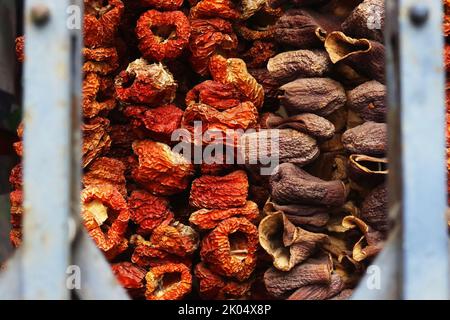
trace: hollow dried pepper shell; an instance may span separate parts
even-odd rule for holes
[[[326,284],[330,283],[333,265],[329,256],[324,255],[316,259],[310,259],[304,263],[296,266],[289,272],[281,271],[273,267],[269,268],[264,275],[264,282],[267,290],[272,297],[282,299],[286,298],[295,291],[295,290],[304,286],[316,284]]]
[[[199,237],[196,231],[190,227],[176,221],[169,225],[162,225],[153,230],[150,240],[151,243],[160,249],[172,254],[182,257],[184,257],[193,253],[198,249],[199,243]]]
[[[223,209],[244,207],[247,201],[249,184],[247,174],[243,171],[236,171],[234,172],[222,177],[214,176],[203,176],[193,181],[190,194],[190,205],[196,208],[217,209]]]
[[[256,12],[253,18],[248,20],[235,22],[234,26],[237,33],[243,38],[248,41],[252,41],[263,40],[269,41],[273,43],[274,33],[274,26],[277,20],[281,17],[283,13],[283,9],[277,9],[271,8],[266,4]]]
[[[258,232],[256,227],[251,222],[244,218],[230,218],[223,221],[213,230],[202,239],[200,255],[203,262],[207,263],[212,271],[224,276],[236,278],[239,281],[243,281],[249,278],[251,274],[254,270],[256,265],[256,253],[258,245]]]
[[[261,108],[264,102],[264,89],[248,71],[245,63],[242,59],[232,58],[227,59],[220,55],[215,55],[211,61],[210,66],[210,71],[214,80],[223,83],[233,85],[246,99],[254,104],[257,109]]]
[[[15,41],[15,51],[17,60],[19,63],[23,63],[25,59],[25,37],[23,36],[19,36],[21,37],[17,37]]]
[[[363,234],[363,235],[355,244],[353,248],[352,257],[355,261],[359,262],[365,260],[374,256],[380,252],[383,246],[385,238],[384,234],[380,232],[375,230],[364,222],[363,220],[354,216],[348,216],[343,219],[342,224],[345,228],[350,229],[358,228]]]
[[[87,171],[83,177],[83,184],[85,187],[92,186],[101,186],[107,184],[109,184],[113,186],[120,192],[123,197],[127,197],[126,181],[124,173],[125,173],[125,165],[120,161],[116,159],[104,157],[101,157],[92,162]]]
[[[120,0],[94,1],[88,0],[84,0],[84,7],[85,11],[84,18],[84,44],[86,47],[95,48],[108,46],[113,44],[124,10],[124,3]]]
[[[189,106],[195,104],[205,104],[214,108],[218,110],[226,110],[238,106],[241,102],[241,96],[238,90],[236,90],[234,86],[213,81],[208,80],[196,86],[187,93],[186,98],[186,105]]]
[[[87,121],[82,125],[83,141],[82,151],[83,159],[83,169],[87,166],[95,159],[108,151],[111,145],[111,139],[108,133],[110,123],[108,119],[99,117],[96,117]]]
[[[325,181],[311,175],[293,164],[287,163],[283,163],[278,168],[271,178],[270,182],[271,196],[276,203],[283,204],[297,204],[316,205],[332,207],[338,207],[344,205],[347,195],[347,191],[343,182],[339,180],[331,181]]]
[[[153,109],[149,109],[143,106],[132,106],[128,106],[124,111],[125,116],[131,119],[131,123],[137,134],[140,138],[150,138],[162,142],[170,143],[173,132],[180,128],[184,111],[174,105],[165,105]]]
[[[181,155],[172,151],[168,145],[151,141],[137,141],[133,143],[133,150],[138,158],[138,166],[132,169],[132,175],[134,180],[141,185],[148,191],[156,195],[172,195],[184,191],[188,186],[191,177],[194,173],[194,168],[192,164]]]
[[[170,222],[173,218],[173,214],[170,209],[168,199],[155,196],[143,190],[137,190],[132,192],[128,200],[128,204],[131,214],[131,219],[138,227],[138,233],[142,235],[148,235],[157,227],[165,222]]]
[[[103,78],[99,75],[95,73],[87,73],[83,81],[83,89],[82,93],[83,97],[83,116],[87,118],[92,118],[100,114],[100,113],[105,114],[110,111],[116,107],[116,103],[111,91],[109,93],[113,87],[113,82],[109,79]]]
[[[274,259],[273,262],[274,267],[282,271],[289,271],[297,265],[305,261],[316,252],[320,245],[328,241],[328,237],[324,234],[310,232],[299,227],[294,226],[282,212],[276,212],[264,218],[260,223],[258,231],[259,233],[259,241],[264,250]]]
[[[362,187],[367,189],[371,189],[376,186],[383,182],[387,178],[388,172],[388,158],[380,158],[357,154],[349,155],[348,166],[348,174],[350,179],[357,184]]]
[[[146,291],[145,295],[147,300],[180,300],[192,290],[192,276],[188,267],[183,264],[165,264],[150,269],[145,278],[146,282]],[[172,276],[172,281],[164,281],[166,277],[169,277]]]
[[[190,15],[192,19],[201,18],[207,18],[216,17],[233,20],[240,18],[240,13],[237,9],[232,0],[200,0],[191,8]]]
[[[239,208],[223,209],[202,209],[192,213],[188,221],[199,230],[208,230],[213,229],[222,221],[229,218],[234,217],[245,218],[251,221],[255,220],[259,215],[259,210],[257,204],[251,201],[247,201],[244,207]]]
[[[215,299],[219,300],[232,299],[238,299],[244,297],[250,292],[252,281],[241,282],[233,281],[229,279],[226,279],[214,273],[203,263],[200,263],[196,265],[194,273],[196,277],[199,281],[199,291],[201,298],[206,299]]]
[[[188,18],[180,11],[160,12],[156,10],[150,10],[141,15],[137,23],[136,32],[139,43],[139,49],[145,59],[159,61],[166,59],[174,59],[180,56],[184,49],[188,44],[190,36],[190,26]],[[175,29],[167,35],[165,30],[172,28]]]
[[[139,59],[129,64],[128,68],[120,73],[115,80],[116,94],[118,99],[123,103],[128,103],[145,104],[151,106],[159,106],[168,103],[170,104],[174,100],[176,92],[178,86],[173,76],[166,67],[159,63],[153,64],[149,64],[145,59]]]
[[[381,43],[363,38],[358,39],[349,37],[341,32],[333,32],[328,35],[325,41],[325,47],[330,57],[331,61],[335,64],[341,62],[348,65],[360,73],[381,83],[385,83],[385,48]]]
[[[237,36],[234,34],[232,24],[226,20],[214,18],[215,19],[197,19],[191,20],[191,37],[189,43],[189,49],[191,53],[190,60],[193,70],[203,76],[207,75],[209,71],[209,65],[211,57],[218,52],[229,55],[236,50],[238,43]]]
[[[153,7],[157,9],[166,10],[176,10],[180,8],[183,4],[184,0],[139,0],[140,4],[146,7]]]
[[[83,222],[89,234],[93,239],[99,248],[112,258],[123,250],[118,251],[117,248],[123,249],[124,236],[128,226],[130,215],[126,201],[113,185],[105,185],[88,187],[83,190],[81,196],[82,209],[81,214]],[[116,254],[111,254],[112,251]]]
[[[119,65],[119,58],[118,53],[116,48],[112,47],[92,49],[88,48],[83,48],[82,53],[85,60],[83,67],[83,73],[97,73],[101,75],[107,75],[112,73],[118,69]]]

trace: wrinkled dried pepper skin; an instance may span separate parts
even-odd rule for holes
[[[194,19],[190,21],[191,29],[191,36],[189,41],[190,59],[191,64],[194,71],[205,77],[209,72],[209,68],[210,60],[218,51],[222,54],[232,55],[237,48],[238,42],[237,36],[235,34],[231,23],[222,19],[212,18],[214,19]]]
[[[162,12],[154,10],[149,10],[140,17],[137,23],[136,32],[139,42],[139,48],[144,58],[150,60],[161,61],[167,59],[174,59],[180,56],[182,52],[189,42],[190,34],[190,26],[188,18],[180,11]],[[168,34],[160,35],[156,32],[152,32],[158,28],[163,29],[167,29],[174,28],[175,30]]]
[[[148,191],[156,195],[160,195],[164,196],[171,195],[184,191],[188,187],[191,177],[194,173],[194,168],[192,164],[181,155],[172,151],[168,145],[147,140],[135,141],[133,144],[133,149],[138,159],[138,165],[132,169],[132,176],[135,181]]]
[[[248,195],[248,181],[247,174],[243,171],[236,171],[223,177],[211,176],[203,176],[193,181],[190,196],[190,205],[196,208],[219,209],[223,209],[241,207],[246,204]]]
[[[127,104],[145,104],[151,106],[155,106],[172,103],[178,86],[173,76],[163,64],[149,64],[145,59],[139,59],[129,64],[128,68],[120,73],[115,79],[116,95],[121,102]]]
[[[145,282],[146,270],[130,262],[121,262],[112,265],[112,270],[117,279],[122,286],[127,290],[131,297],[139,299],[143,296],[145,288]]]
[[[211,270],[221,275],[234,278],[240,281],[248,279],[254,270],[256,265],[256,253],[258,246],[258,232],[256,226],[244,218],[230,218],[223,221],[213,230],[202,239],[200,254],[202,261],[206,263],[210,266]],[[229,238],[235,233],[243,235],[232,242]]]
[[[124,235],[127,229],[130,216],[129,210],[126,202],[122,195],[118,192],[116,188],[110,185],[102,185],[88,187],[84,189],[81,195],[82,211],[81,215],[85,226],[89,234],[94,240],[99,248],[107,254],[110,252],[114,252],[111,258],[119,254],[127,248],[123,246]],[[103,215],[106,211],[106,216],[98,216],[99,212]],[[106,232],[101,225],[107,225]],[[119,248],[122,250],[117,250]]]
[[[138,2],[142,5],[146,7],[152,7],[163,10],[176,10],[180,8],[183,4],[184,0],[139,0]]]
[[[169,263],[152,268],[147,274],[145,278],[146,282],[146,291],[145,295],[147,300],[180,300],[192,290],[192,276],[188,267],[183,264],[177,264]],[[164,275],[175,274],[179,275],[180,280],[177,280],[172,284],[165,286],[163,282]]]

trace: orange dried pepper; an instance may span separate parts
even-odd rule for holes
[[[151,106],[156,106],[172,102],[174,100],[177,88],[178,87],[173,76],[163,64],[150,64],[144,59],[139,59],[129,64],[128,68],[120,73],[116,78],[115,83],[117,98],[123,103],[128,103],[145,104]]]
[[[84,46],[91,48],[95,48],[109,46],[113,44],[124,10],[124,3],[120,0],[84,0],[84,6],[85,10],[84,19]]]
[[[193,181],[190,194],[190,205],[196,208],[217,209],[223,209],[243,207],[247,203],[248,191],[249,185],[247,175],[244,171],[236,171],[234,172],[222,177],[214,176],[203,176]]]
[[[202,261],[208,264],[213,272],[225,276],[235,278],[240,281],[248,279],[254,270],[256,265],[256,253],[258,246],[258,232],[256,226],[244,218],[230,218],[221,222],[217,227],[204,237],[201,243],[201,249],[200,253]]]
[[[247,100],[252,102],[257,108],[261,108],[264,102],[264,89],[248,71],[245,63],[242,59],[232,58],[227,59],[220,55],[215,55],[210,62],[210,71],[214,80],[226,84],[233,85]]]
[[[139,48],[144,58],[151,60],[161,61],[167,59],[174,59],[179,57],[189,42],[190,34],[190,27],[188,18],[181,11],[161,12],[154,10],[149,10],[142,15],[137,22],[136,33],[139,43]]]
[[[108,151],[111,145],[111,139],[108,133],[110,122],[107,118],[96,117],[88,120],[82,125],[83,139],[82,153],[83,157],[83,169],[87,166],[95,159]]]
[[[189,48],[191,53],[190,60],[193,70],[203,76],[208,74],[209,63],[211,58],[215,53],[219,52],[222,54],[232,55],[236,49],[238,44],[237,36],[234,34],[232,24],[226,20],[214,18],[216,19],[197,19],[191,20],[191,35],[189,43]]]
[[[236,90],[234,86],[213,81],[209,80],[199,84],[189,91],[186,96],[186,105],[189,106],[193,104],[199,103],[208,105],[218,110],[224,110],[232,108],[238,106],[241,102],[241,98],[240,93]]]
[[[147,274],[145,278],[146,282],[146,291],[145,295],[147,300],[179,300],[181,299],[191,292],[192,286],[192,276],[188,267],[183,264],[174,264],[170,263],[152,268]]]
[[[120,161],[116,159],[104,157],[101,157],[92,162],[87,171],[83,177],[83,184],[85,187],[92,186],[101,186],[107,184],[114,186],[120,192],[123,197],[127,197],[126,181],[124,173],[125,173],[125,165]]]
[[[119,65],[119,58],[118,53],[116,48],[112,47],[108,48],[99,48],[95,49],[83,48],[82,52],[84,57],[85,61],[83,65],[83,72],[87,73],[91,72],[96,73],[103,75],[107,75],[112,73],[118,69]]]
[[[21,162],[12,169],[9,178],[9,182],[11,185],[13,189],[17,190],[22,188],[23,180],[23,170]]]
[[[137,190],[132,192],[128,200],[129,208],[131,212],[131,219],[138,227],[137,233],[143,235],[148,235],[158,226],[166,222],[170,222],[173,218],[173,214],[170,209],[168,199],[155,196],[143,190]]]
[[[136,298],[140,298],[144,294],[146,270],[130,262],[121,262],[112,265],[111,267],[114,274],[121,285],[127,290],[131,297]]]
[[[210,271],[204,263],[200,263],[196,265],[194,273],[196,277],[199,281],[199,290],[200,296],[204,299],[215,299],[219,300],[232,299],[238,299],[243,297],[248,294],[251,288],[251,281],[242,282],[238,282],[226,279]]]
[[[83,104],[82,108],[83,112],[83,116],[87,118],[92,118],[100,114],[104,115],[116,107],[116,102],[113,96],[112,87],[113,89],[113,84],[112,80],[108,78],[104,78],[99,75],[95,73],[86,73],[83,82]]]
[[[273,42],[261,41],[255,41],[249,50],[248,50],[241,56],[246,63],[248,68],[259,68],[266,67],[268,62],[270,58],[274,57],[277,53],[276,46]]]
[[[156,142],[144,140],[145,141],[137,141],[133,143],[133,149],[138,158],[138,165],[132,169],[132,173],[133,179],[148,191],[156,195],[172,195],[184,191],[188,186],[191,177],[194,173],[194,168],[192,164],[180,154],[173,152],[168,145]]]
[[[174,105],[166,105],[158,107],[154,109],[149,109],[143,106],[136,106],[128,106],[124,111],[124,115],[131,119],[131,124],[135,130],[136,134],[141,138],[147,138],[149,137],[155,140],[162,142],[170,143],[173,132],[179,128],[180,128],[183,115],[183,111]]]
[[[191,8],[190,15],[193,18],[205,18],[218,17],[226,19],[230,19],[234,20],[239,18],[240,14],[232,0],[200,0]]]
[[[226,219],[233,217],[245,218],[251,221],[256,219],[259,215],[259,210],[257,204],[251,201],[247,201],[246,205],[240,208],[222,209],[211,209],[213,210],[203,209],[199,210],[191,214],[189,221],[195,227],[200,230],[207,230],[215,228],[220,222]]]
[[[198,249],[199,239],[197,232],[190,227],[177,221],[169,225],[164,224],[154,229],[150,239],[150,242],[159,249],[178,256],[184,257],[193,253]]]
[[[127,204],[124,198],[114,186],[107,184],[99,186],[89,186],[82,191],[81,198],[82,208],[81,215],[85,226],[89,234],[93,239],[98,247],[108,255],[111,259],[125,250],[127,246],[124,243],[124,238],[130,216]]]

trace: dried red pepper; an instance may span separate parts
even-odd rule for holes
[[[169,222],[173,219],[173,214],[169,207],[169,201],[165,198],[155,196],[143,190],[137,190],[132,192],[128,200],[128,203],[131,214],[131,219],[138,227],[137,232],[142,235],[149,235],[156,227]]]
[[[111,139],[108,133],[110,122],[107,118],[96,117],[88,120],[82,125],[83,139],[82,153],[83,157],[83,169],[87,166],[95,159],[108,151],[111,145]]]
[[[174,105],[165,105],[153,109],[149,109],[143,106],[132,106],[128,106],[124,111],[125,116],[131,119],[131,124],[135,130],[136,133],[141,139],[146,138],[151,138],[155,140],[167,143],[171,143],[171,138],[174,131],[181,127],[181,123],[184,111]]]
[[[84,189],[81,195],[82,211],[81,215],[85,226],[98,247],[107,254],[111,258],[119,254],[127,248],[124,245],[124,238],[130,216],[127,204],[124,198],[114,186],[106,184],[99,186],[91,186]],[[119,248],[122,250],[117,250]]]
[[[17,37],[15,41],[15,49],[17,61],[20,63],[23,63],[25,59],[25,37],[23,36],[19,36],[21,37]]]
[[[191,35],[189,43],[189,47],[191,54],[190,60],[193,70],[203,76],[208,74],[209,63],[211,58],[215,53],[220,52],[221,54],[232,55],[237,48],[238,42],[237,36],[234,34],[232,24],[226,20],[214,18],[215,19],[197,19],[191,20]]]
[[[152,268],[147,274],[145,279],[146,281],[146,291],[145,295],[147,300],[180,300],[190,292],[192,288],[192,276],[188,267],[183,264],[172,264],[170,263]]]
[[[235,278],[240,281],[248,279],[254,270],[256,265],[256,253],[258,246],[258,232],[256,227],[251,222],[244,218],[230,218],[221,222],[217,227],[202,239],[200,254],[203,262],[207,263],[212,271],[225,276]]]
[[[120,0],[84,0],[84,7],[85,11],[84,18],[84,44],[86,47],[95,48],[109,46],[113,44],[124,10],[124,3]]]
[[[140,298],[144,294],[146,270],[130,262],[121,262],[112,265],[112,270],[114,274],[119,282],[128,292],[133,298]]]
[[[238,90],[234,86],[227,84],[223,84],[219,82],[209,80],[199,84],[189,91],[186,96],[186,105],[188,106],[199,103],[208,105],[218,110],[224,110],[236,107],[241,103],[242,98]]]
[[[203,176],[193,181],[190,196],[190,205],[196,208],[217,209],[222,209],[242,207],[247,203],[248,191],[249,185],[247,175],[244,171],[236,171],[234,172],[222,177],[214,176]]]
[[[98,49],[83,48],[82,52],[85,60],[83,67],[83,72],[87,73],[91,72],[96,73],[103,75],[107,75],[112,73],[118,69],[119,65],[119,58],[118,54],[117,49],[113,47],[107,48],[96,48]]]
[[[190,179],[194,172],[194,168],[192,164],[181,155],[172,151],[169,146],[161,143],[150,141],[137,141],[133,143],[133,149],[138,158],[138,165],[132,169],[132,175],[134,180],[147,190],[157,195],[172,195],[184,191],[188,186]]]
[[[139,48],[144,58],[151,60],[161,61],[167,59],[174,59],[179,57],[189,42],[190,34],[190,27],[188,18],[180,11],[162,12],[155,10],[149,10],[140,17],[137,23],[136,32],[139,43]]]
[[[145,104],[151,106],[156,106],[173,102],[177,88],[177,84],[172,74],[168,71],[166,67],[161,64],[149,64],[145,59],[139,59],[129,64],[128,68],[120,73],[115,79],[116,93],[118,99],[123,103],[128,103]]]
[[[121,194],[125,199],[127,195],[125,174],[125,165],[120,161],[116,159],[104,157],[101,157],[92,162],[87,171],[83,177],[83,184],[85,187],[92,186],[102,186],[108,184],[114,186]]]
[[[199,241],[199,237],[196,231],[195,231],[190,227],[176,221],[168,225],[161,225],[153,230],[150,241],[153,245],[162,250],[180,257],[184,257],[193,253],[198,249]]]
[[[183,4],[184,0],[139,0],[140,4],[146,7],[152,7],[163,10],[176,10],[180,8]]]
[[[113,84],[112,80],[108,78],[104,78],[99,75],[95,73],[87,73],[83,81],[83,92],[82,90],[83,98],[83,116],[87,118],[92,118],[100,114],[104,115],[116,107],[116,102],[113,96]]]

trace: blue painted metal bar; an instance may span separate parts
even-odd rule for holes
[[[68,218],[70,213],[71,167],[70,157],[72,150],[71,132],[72,100],[70,84],[71,78],[71,42],[70,31],[66,26],[67,18],[66,12],[71,0],[27,0],[25,4],[25,32],[26,40],[24,74],[24,121],[25,125],[24,138],[24,207],[25,211],[24,224],[24,239],[22,247],[22,271],[23,283],[22,294],[24,299],[69,299],[69,293],[66,283],[66,271],[69,259]],[[41,16],[47,7],[49,15],[48,22],[44,25],[45,16]]]
[[[443,64],[442,6],[441,0],[399,0],[399,37],[398,48],[400,56],[399,67],[401,80],[399,90],[401,106],[401,124],[403,193],[402,210],[403,243],[402,290],[404,299],[448,299],[449,268],[446,218],[445,214],[447,205],[445,137],[445,74]]]

